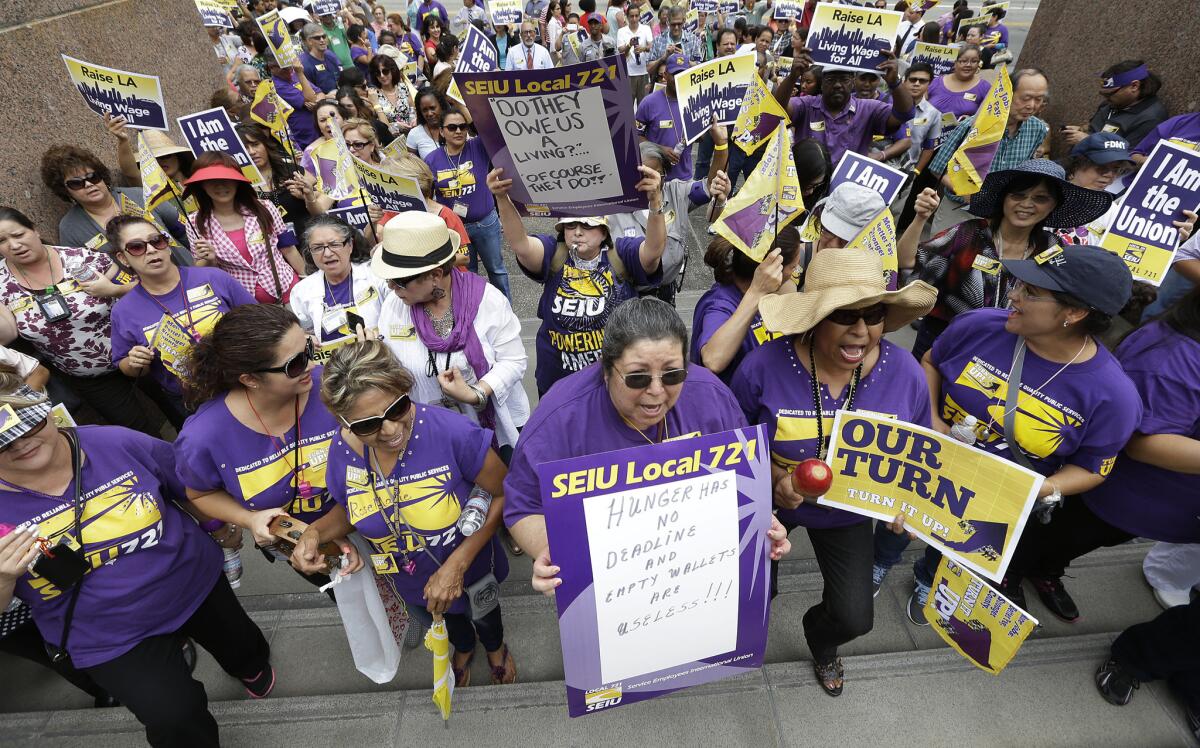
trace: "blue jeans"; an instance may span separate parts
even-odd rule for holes
[[[876,521],[874,535],[874,565],[889,569],[900,561],[902,552],[906,549],[910,541],[907,534],[897,534],[890,531],[885,522]],[[927,546],[924,555],[914,562],[914,575],[918,582],[930,586],[941,559],[941,553],[932,546]]]
[[[502,232],[497,212],[494,208],[487,216],[479,221],[464,224],[471,241],[469,270],[476,272],[480,257],[486,269],[490,282],[497,288],[511,301],[511,295],[507,271],[503,263],[502,250]]]

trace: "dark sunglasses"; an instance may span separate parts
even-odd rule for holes
[[[0,454],[8,451],[15,444],[17,440],[24,439],[35,435],[45,428],[49,421],[49,416],[47,416],[25,433],[13,441],[1,447],[0,448]]]
[[[315,347],[311,338],[306,341],[305,349],[291,357],[283,365],[256,370],[256,373],[283,373],[289,378],[295,379],[300,377],[307,371],[309,362],[315,357]]]
[[[408,284],[416,282],[427,274],[423,273],[416,276],[411,276],[406,278],[394,279],[389,279],[387,282],[388,286],[394,290],[401,291],[406,290]]]
[[[407,414],[413,405],[409,394],[399,396],[380,416],[374,416],[349,422],[342,419],[347,428],[356,436],[365,437],[372,435],[380,431],[385,421],[397,422]]]
[[[169,245],[169,238],[165,235],[161,233],[147,240],[131,240],[126,242],[122,250],[131,256],[138,257],[144,255],[150,247],[160,250],[165,250]]]
[[[93,185],[101,183],[103,179],[97,172],[91,172],[80,177],[65,179],[64,184],[68,189],[75,190],[81,189],[86,185]]]
[[[367,146],[371,145],[371,141],[345,141],[348,148],[352,150],[360,150],[367,147]]]
[[[625,374],[619,372],[627,388],[634,390],[643,390],[650,387],[654,379],[658,379],[663,386],[675,386],[683,383],[687,376],[687,368],[666,370],[659,375],[643,372]]]
[[[886,306],[878,304],[864,309],[837,309],[827,315],[826,319],[838,325],[850,327],[856,325],[861,318],[868,326],[881,324],[885,320],[887,311]]]
[[[469,127],[465,124],[450,123],[442,125],[443,129],[452,132],[466,131]]]

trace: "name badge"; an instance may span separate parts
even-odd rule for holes
[[[327,334],[331,334],[343,327],[347,321],[347,310],[342,309],[327,311],[324,315],[322,321],[322,329]]]
[[[90,250],[96,251],[106,243],[107,239],[105,234],[101,233],[96,235],[85,243],[84,247]]]
[[[915,119],[911,121],[911,125],[924,125],[927,121],[927,117],[921,117]]]
[[[942,115],[941,120],[943,127],[948,127],[952,128],[956,125],[958,121],[956,117],[953,113],[946,113]]]
[[[995,275],[999,273],[1001,265],[998,260],[982,255],[977,255],[972,264],[972,268],[990,275]]]
[[[392,324],[389,330],[389,337],[394,340],[411,341],[416,339],[415,327],[410,325],[400,325]]]
[[[33,301],[29,296],[24,296],[16,301],[10,308],[14,315],[22,313],[31,309],[34,305]]]
[[[206,284],[202,286],[188,289],[187,294],[187,299],[189,303],[196,302],[214,295],[210,285]]]
[[[316,64],[314,68],[318,71],[323,71],[327,68],[322,64]]]
[[[658,124],[659,128],[663,129],[672,128],[673,126],[673,119],[669,119],[665,120],[660,120]]]
[[[399,572],[394,556],[389,553],[384,554],[371,554],[370,559],[375,572],[381,574],[395,574]]]
[[[1109,123],[1105,125],[1101,132],[1114,133],[1121,131],[1119,125]]]
[[[455,201],[452,207],[453,212],[461,218],[465,218],[468,212],[468,208],[466,204]]]
[[[977,101],[977,94],[970,92],[965,92],[963,95],[964,100],[969,101]]]
[[[254,243],[262,242],[264,238],[262,227],[260,226],[255,228],[253,233],[247,231],[245,235],[247,243],[256,242]]]
[[[814,132],[824,132],[826,128],[825,122],[823,121],[815,121],[809,123],[810,130]]]

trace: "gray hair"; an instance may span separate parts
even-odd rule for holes
[[[324,32],[324,27],[315,22],[307,22],[302,28],[300,33],[302,38],[307,41],[311,35]]]
[[[379,390],[395,397],[410,392],[414,384],[414,377],[395,357],[384,342],[369,339],[363,342],[346,345],[336,348],[325,365],[321,380],[320,398],[334,416],[345,422],[357,399],[369,390]]]
[[[1027,77],[1034,76],[1040,76],[1049,80],[1049,78],[1045,71],[1037,67],[1029,66],[1020,69],[1013,73],[1011,80],[1013,92],[1017,89],[1021,80]]]
[[[646,140],[639,143],[640,159],[644,165],[646,159],[654,159],[660,162],[660,173],[670,170],[665,148],[659,144]]]
[[[676,340],[680,345],[686,367],[688,352],[688,335],[686,327],[674,308],[662,300],[652,297],[630,299],[619,305],[612,313],[605,326],[601,354],[602,365],[606,374],[611,373],[614,363],[619,360],[628,347],[641,341]]]
[[[301,246],[307,251],[312,235],[316,230],[324,228],[337,230],[342,241],[352,240],[353,244],[350,257],[352,265],[367,261],[370,256],[370,248],[366,240],[346,222],[338,217],[325,214],[320,214],[309,219],[301,238]]]
[[[245,63],[237,65],[234,80],[240,83],[243,73],[248,70],[257,74],[257,69],[250,65]]]
[[[670,19],[681,18],[686,20],[687,10],[681,6],[672,6],[668,18]]]

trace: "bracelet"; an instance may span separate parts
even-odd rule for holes
[[[218,530],[227,523],[217,519],[211,519],[200,523],[200,528],[210,534]]]
[[[912,171],[914,177],[919,176],[922,172],[923,171],[919,168],[914,168]]]
[[[728,149],[728,143],[723,144],[714,144],[714,151],[724,151]]]
[[[477,401],[474,406],[478,410],[482,410],[486,407],[488,399],[482,388],[475,384],[467,385],[471,391],[475,394]]]
[[[888,83],[889,90],[894,90],[902,84],[898,77],[895,83]]]

